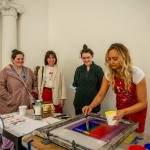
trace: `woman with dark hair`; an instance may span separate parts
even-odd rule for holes
[[[102,80],[104,74],[102,68],[94,63],[92,60],[94,55],[93,51],[86,46],[88,45],[84,45],[83,48],[80,53],[82,61],[83,61],[83,65],[79,66],[76,70],[75,72],[73,84],[72,85],[76,91],[74,101],[75,114],[77,115],[82,113],[82,108],[85,106],[90,104],[95,96],[96,96],[101,86]],[[93,111],[95,113],[99,112],[100,110],[100,105],[99,105],[91,111]]]
[[[41,67],[38,72],[38,84],[39,100],[40,98],[43,102],[47,102],[49,103],[53,102],[55,108],[55,112],[58,113],[62,113],[62,108],[64,105],[64,101],[66,98],[66,90],[65,86],[64,75],[63,70],[59,67],[57,65],[57,57],[54,51],[50,50],[51,51],[47,51],[45,55],[44,64],[45,64],[44,67]]]
[[[29,97],[32,93],[33,94],[36,96],[38,92],[37,89],[37,83],[36,78],[33,72],[28,68],[24,66],[24,53],[16,49],[12,51],[11,60],[12,60],[12,64],[10,64],[6,67],[0,72],[0,106],[1,106],[0,110],[0,114],[6,114],[16,112],[18,111],[18,107],[21,105],[26,105],[29,109],[30,107],[30,102]],[[2,139],[3,141],[2,148],[4,149],[8,149],[14,144],[11,141],[3,137]],[[26,86],[24,84],[25,82]]]

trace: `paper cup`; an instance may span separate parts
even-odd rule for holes
[[[23,106],[19,106],[19,115],[21,116],[25,116],[26,115],[27,107],[26,105],[21,105]]]
[[[113,118],[116,114],[116,111],[109,111],[105,112],[105,113],[107,120],[108,125],[116,125],[116,120],[113,120]]]

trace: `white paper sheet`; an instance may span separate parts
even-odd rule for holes
[[[57,122],[60,122],[62,120],[55,118],[50,117],[42,119],[49,124],[53,124]]]
[[[3,118],[4,125],[7,129],[9,132],[9,130],[14,133],[20,135],[28,134],[29,133],[33,131],[38,128],[43,127],[49,124],[45,121],[41,120],[37,120],[31,119],[27,117],[21,117],[17,114],[14,113],[13,116],[5,118],[4,120]]]
[[[4,127],[8,129],[7,130],[19,135],[22,135],[27,134],[41,127],[43,127],[49,124],[51,124],[61,121],[60,119],[50,117],[39,120],[30,119],[30,118],[23,116],[25,117],[22,117],[16,113],[12,113],[12,114],[1,115],[2,119],[3,117]],[[1,127],[2,129],[2,124]]]

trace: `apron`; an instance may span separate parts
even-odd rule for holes
[[[130,91],[125,91],[124,80],[118,77],[115,77],[115,84],[114,91],[116,94],[116,106],[118,110],[127,108],[137,103],[138,103],[136,92],[136,85],[132,82],[131,84]],[[137,132],[143,133],[144,131],[146,118],[147,110],[147,106],[142,110],[133,114],[127,115],[122,118],[125,119],[136,122],[140,123],[139,124],[139,128],[138,126]]]

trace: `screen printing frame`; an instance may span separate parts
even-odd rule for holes
[[[78,115],[74,117],[68,119],[61,122],[56,123],[52,125],[49,125],[45,127],[40,128],[34,131],[33,134],[37,135],[43,138],[48,139],[52,142],[68,149],[79,150],[91,150],[93,149],[84,146],[80,144],[80,145],[74,142],[76,141],[70,141],[61,137],[57,136],[59,135],[52,134],[53,130],[59,129],[59,128],[70,124],[84,118],[84,117],[83,113],[82,115]],[[138,123],[134,122],[131,122],[124,120],[123,119],[121,123],[128,125],[126,126],[128,127],[121,132],[115,136],[104,145],[101,147],[97,149],[99,150],[112,150],[118,146],[128,135],[134,131],[135,131],[138,126]],[[104,116],[95,114],[92,114],[89,116],[102,119],[106,121],[106,118]]]

